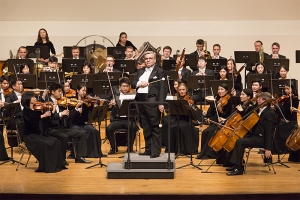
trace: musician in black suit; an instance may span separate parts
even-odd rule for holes
[[[199,57],[204,57],[206,53],[205,54],[203,47],[204,49],[204,40],[202,39],[198,39],[196,42],[196,46],[197,50],[190,54],[197,56],[196,57],[196,58],[198,61]],[[208,54],[210,55],[210,53],[208,50],[207,53]]]
[[[268,102],[272,97],[271,93],[265,92],[258,97],[257,102],[261,107],[258,111],[259,119],[255,126],[252,129],[252,131],[247,133],[245,137],[237,140],[230,159],[230,163],[236,165],[232,169],[232,171],[227,173],[228,176],[238,175],[242,175],[244,169],[242,164],[243,160],[244,150],[249,147],[265,148],[265,156],[267,159],[272,157],[271,150],[272,149],[273,135],[275,130],[276,116],[275,112],[270,108],[270,103]]]
[[[110,115],[110,119],[111,123],[106,127],[106,134],[108,139],[110,143],[111,149],[108,153],[109,154],[114,154],[118,152],[118,148],[116,145],[116,139],[114,133],[116,130],[121,129],[128,129],[128,117],[126,116],[120,116],[120,110],[122,103],[123,100],[119,100],[125,95],[130,93],[130,80],[126,77],[119,79],[119,86],[113,86],[113,88],[112,88],[115,99],[113,99],[111,94],[110,108],[111,106],[112,108]],[[131,152],[133,152],[133,143],[135,139],[137,128],[136,123],[131,120],[132,125],[132,129],[130,133],[130,139],[129,144],[127,140],[130,153]],[[131,124],[129,124],[130,128]]]
[[[158,67],[156,63],[156,55],[153,51],[148,51],[144,53],[145,67],[137,71],[137,75],[134,79],[132,83],[132,88],[136,88],[137,92],[136,96],[136,100],[141,102],[145,102],[145,104],[138,104],[138,109],[141,117],[145,140],[146,145],[144,155],[150,155],[150,158],[154,158],[159,157],[161,150],[162,137],[161,136],[161,131],[159,128],[159,124],[160,112],[164,112],[164,107],[161,103],[160,105],[154,104],[148,104],[148,102],[164,102],[166,98],[167,92],[167,85],[166,81],[163,81],[163,78],[166,78],[166,74],[164,70]],[[150,83],[154,81],[157,82]]]
[[[262,51],[263,45],[262,41],[258,40],[257,41],[256,40],[254,44],[255,50],[255,51],[259,53],[261,52],[263,53],[263,57],[260,58],[260,61],[264,61],[265,59],[269,57],[269,55],[267,53],[263,52]],[[247,63],[246,70],[249,71],[250,74],[252,74],[256,73],[256,68],[255,63]]]
[[[221,46],[218,44],[214,44],[213,47],[213,54],[215,55],[212,55],[212,59],[226,59],[226,58],[219,55],[221,50]]]
[[[80,50],[78,46],[72,46],[71,53],[72,51],[72,59],[84,59],[84,57],[81,57],[80,54]]]
[[[115,68],[114,69],[115,60],[114,62],[114,57],[110,55],[108,55],[106,59],[106,68],[105,68],[99,72],[120,72],[120,70],[119,70]]]
[[[272,45],[272,54],[270,54],[268,58],[276,59],[280,58],[278,59],[286,59],[286,56],[284,56],[280,54],[279,53],[280,48],[280,44],[276,42],[275,41]]]
[[[179,62],[180,63],[178,69],[178,79],[182,80],[182,83],[183,81],[186,85],[187,83],[188,78],[191,74],[191,71],[184,66],[185,62],[184,56],[182,60],[180,60],[180,55],[179,55],[176,60],[176,62],[177,66]]]
[[[88,155],[87,154],[85,135],[85,131],[79,130],[70,130],[67,126],[68,122],[69,110],[63,108],[57,104],[57,100],[61,98],[63,86],[58,83],[54,83],[49,86],[50,96],[46,101],[52,102],[54,107],[56,107],[55,111],[52,114],[51,118],[47,118],[43,119],[43,123],[45,128],[46,128],[45,132],[49,135],[55,137],[59,139],[61,143],[61,148],[64,160],[66,158],[66,154],[68,142],[71,139],[73,139],[73,144],[75,147],[76,156],[75,159],[75,163],[91,163],[83,158]]]
[[[204,57],[200,57],[198,60],[197,68],[198,68],[197,70],[193,71],[192,75],[198,75],[202,76],[206,75],[210,75],[214,76],[214,71],[206,68],[207,63]],[[204,95],[204,90],[207,90],[207,88],[197,88],[199,89],[194,89],[194,91],[192,97],[191,97],[194,102],[200,102],[202,99]],[[201,90],[203,91],[200,91]]]
[[[16,124],[19,122],[23,121],[23,115],[22,111],[23,107],[21,105],[21,100],[23,89],[22,81],[20,80],[12,80],[10,84],[13,90],[11,93],[5,96],[5,102],[10,103],[20,103],[20,105],[16,111],[15,114],[7,126],[8,126],[8,129],[12,129],[15,130],[16,128]],[[12,127],[9,126],[12,125]]]

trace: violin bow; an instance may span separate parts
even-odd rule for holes
[[[46,76],[46,74],[44,74],[46,87],[46,91],[48,88]],[[50,102],[49,95],[48,93],[47,96],[48,102]],[[51,113],[50,108],[50,106],[48,111],[50,111]]]
[[[214,105],[216,110],[216,113],[219,120],[219,115],[216,103],[215,99],[214,101]],[[214,98],[214,95],[212,87],[211,86],[211,91]]]
[[[292,94],[293,90],[292,90],[291,77],[289,82],[291,83],[289,83],[290,87],[290,110],[292,113]]]

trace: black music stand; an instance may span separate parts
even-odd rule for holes
[[[250,89],[252,85],[252,82],[257,80],[259,79],[261,83],[262,87],[262,92],[266,92],[269,91],[269,82],[271,79],[272,74],[248,74],[247,85]]]
[[[77,59],[67,58],[63,58],[62,61],[62,70],[65,72],[81,72],[82,68],[82,67],[84,64],[85,63],[85,59]]]
[[[50,51],[48,46],[40,46],[36,45],[38,46],[26,46],[27,52],[28,52],[27,55],[28,58],[42,58],[46,59],[49,58],[50,55],[49,54]]]
[[[166,72],[170,79],[177,80],[178,78],[178,71],[172,70],[168,71],[166,71]]]
[[[218,86],[222,83],[223,83],[227,84],[228,88],[228,93],[230,93],[230,92],[233,87],[233,85],[232,80],[210,80],[208,83],[209,88],[212,88],[213,89],[213,93],[216,94],[218,94]]]
[[[126,55],[125,54],[125,48],[127,47],[107,47],[107,55],[111,55],[115,58],[113,59],[125,59]]]
[[[259,62],[259,53],[255,51],[234,51],[235,62],[238,63],[255,63]],[[246,78],[246,70],[244,70],[244,74],[245,80]],[[244,82],[245,88],[246,86],[246,80]]]
[[[21,65],[22,64],[26,63],[28,66],[31,74],[33,74],[34,68],[34,61],[30,59],[9,59],[7,60],[8,66],[8,71],[11,72],[15,73],[15,68],[17,74],[22,73],[20,69]]]
[[[90,115],[89,119],[87,123],[90,124],[92,124],[96,122],[98,123],[98,127],[99,133],[100,135],[100,125],[101,121],[103,121],[106,115],[108,108],[108,106],[106,105],[102,106],[100,106],[94,107]],[[103,166],[107,167],[107,165],[103,164],[101,160],[101,155],[100,153],[99,163],[93,165],[85,168],[86,169],[88,169],[94,167],[98,165],[100,165],[100,167],[104,167]]]
[[[192,137],[193,131],[191,131],[190,136],[190,163],[179,167],[176,169],[180,169],[188,166],[193,166],[193,167],[198,169],[201,170],[203,169],[193,163],[192,156],[192,146],[191,148],[192,144],[191,146],[192,142]],[[194,126],[192,124],[192,117],[194,120],[194,114],[191,112],[193,112],[191,106],[189,106],[187,101],[185,100],[183,101],[186,101],[185,105],[184,105],[188,113],[189,119],[189,123],[190,127]]]
[[[112,80],[118,81],[120,77],[122,72],[108,72],[109,79]],[[108,79],[107,74],[107,72],[99,72],[98,75],[98,80],[106,80]]]
[[[24,88],[36,88],[37,78],[36,74],[18,74],[17,76],[22,82]]]
[[[187,156],[182,154],[181,153],[181,147],[180,142],[181,144],[181,139],[179,131],[179,117],[182,116],[188,116],[188,109],[187,111],[188,102],[185,100],[177,99],[179,100],[168,100],[166,101],[169,105],[170,106],[169,111],[171,115],[176,115],[177,121],[177,154],[175,155],[175,159],[179,157],[180,156]]]
[[[227,59],[207,59],[206,61],[207,63],[206,68],[209,69],[214,70],[215,73],[218,73],[219,72],[222,65],[225,65],[226,67],[227,63]]]
[[[135,72],[136,70],[136,61],[134,60],[115,60],[114,68],[115,68],[121,71],[121,72],[130,74]]]
[[[295,54],[296,52],[296,63],[300,63],[300,50],[296,50]]]
[[[272,80],[273,94],[278,94],[279,97],[283,95],[285,95],[284,86],[285,88],[285,83],[291,79],[289,79],[273,79],[269,81],[270,88],[271,86],[271,82]],[[296,89],[297,91],[298,89],[297,85],[297,81],[296,79],[292,79],[291,80],[294,85],[295,85]]]
[[[8,123],[6,123],[10,125],[10,135],[11,139],[13,137],[12,128],[12,119],[14,116],[16,112],[20,105],[20,103],[9,103],[5,108],[3,112],[3,122],[8,121]],[[13,159],[13,148],[12,146],[8,147],[11,149],[11,157],[8,158],[10,159],[5,161],[1,163],[0,164],[0,165],[4,164],[8,162],[17,163],[19,163],[19,162]],[[25,164],[21,163],[20,164],[24,165]]]
[[[283,66],[284,66],[288,69],[286,70],[289,71],[289,59],[273,59],[267,58],[269,59],[265,59],[264,64],[265,62],[265,71],[270,72],[268,71],[274,72],[278,72],[280,67]]]
[[[197,69],[197,65],[198,59],[197,61],[196,55],[192,54],[185,54],[185,66],[190,66],[191,69],[195,70]]]
[[[73,58],[72,53],[72,47],[74,46],[64,46],[63,49],[64,58]],[[79,53],[80,57],[85,57],[86,55],[85,56],[86,52],[86,47],[82,46],[78,46],[79,50]]]
[[[64,72],[40,72],[41,81],[57,82],[61,82],[58,80],[64,80]]]
[[[97,74],[76,74],[78,75],[73,75],[72,78],[72,86],[75,90],[77,86],[78,85],[82,83],[85,83],[87,88],[92,88],[94,87],[93,83],[97,78]]]
[[[93,93],[100,96],[100,97],[104,97],[102,98],[107,99],[107,96],[108,92],[106,92],[111,90],[110,85],[108,80],[94,80],[93,83],[94,87],[93,88]],[[118,81],[110,81],[112,86],[114,86],[118,85]]]
[[[172,59],[168,59],[170,60],[163,60],[162,63],[162,68],[166,71],[172,70],[176,68],[176,60]]]

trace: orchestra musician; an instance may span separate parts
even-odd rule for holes
[[[161,58],[161,60],[171,60],[174,58],[171,57],[172,49],[170,46],[165,46],[163,49],[163,54]]]
[[[253,97],[257,98],[262,92],[262,87],[261,80],[259,79],[254,79],[256,80],[252,81],[252,85]]]
[[[300,162],[300,149],[296,151],[292,151],[291,149],[289,156],[288,161],[293,162]],[[291,111],[296,113],[299,114],[300,114],[300,110],[299,110],[295,107],[291,107]]]
[[[92,111],[94,104],[89,102],[89,98],[86,94],[87,90],[85,85],[86,84],[82,83],[77,86],[77,96],[78,102],[74,109],[70,112],[71,126],[71,131],[75,131],[78,130],[84,133],[84,139],[86,143],[86,150],[87,152],[86,157],[91,158],[97,158],[104,157],[107,156],[103,154],[101,150],[101,140],[99,131],[95,129],[92,125],[87,123],[89,119],[89,116]],[[103,100],[101,104],[103,105]]]
[[[291,106],[294,107],[298,108],[299,105],[298,94],[297,90],[294,84],[287,81],[284,85],[284,87],[285,95],[277,99],[277,102],[279,107],[281,111],[277,110],[278,120],[278,125],[274,136],[273,147],[272,152],[281,153],[285,153],[289,150],[288,149],[286,145],[286,141],[289,135],[291,135],[294,129],[294,128],[297,124],[297,113],[293,112],[291,112]]]
[[[275,74],[275,78],[276,77],[279,79],[287,79],[288,68],[284,65],[281,65],[278,70],[277,74]]]
[[[226,58],[219,55],[221,50],[221,46],[218,44],[214,44],[213,47],[213,52],[214,56],[213,54],[212,59],[226,59]]]
[[[92,74],[93,73],[93,69],[91,65],[92,64],[86,63],[84,63],[81,68],[81,70],[80,74]]]
[[[116,138],[114,132],[119,129],[128,129],[128,126],[131,127],[131,124],[128,124],[128,117],[126,116],[120,116],[119,112],[123,101],[121,98],[125,95],[131,93],[130,88],[130,82],[129,78],[125,77],[124,77],[119,80],[119,85],[117,86],[113,86],[112,89],[115,99],[111,93],[109,96],[110,103],[109,104],[112,109],[111,110],[110,119],[110,123],[106,128],[106,134],[110,144],[111,148],[109,152],[108,153],[109,155],[114,154],[119,151],[116,142]],[[130,139],[129,143],[127,140],[128,147],[130,152],[133,152],[133,145],[136,135],[136,133],[138,129],[135,122],[132,120],[130,120],[130,123],[134,123],[132,125],[132,129],[130,132]],[[128,134],[126,131],[126,135]],[[127,135],[126,138],[128,138]]]
[[[134,52],[133,47],[129,46],[126,46],[125,51],[125,56],[126,56],[124,60],[134,60],[133,52],[133,50]]]
[[[22,63],[20,66],[20,73],[23,74],[30,74],[30,69],[27,63]]]
[[[88,161],[83,157],[87,156],[86,144],[85,135],[79,130],[71,130],[65,126],[65,118],[69,116],[69,110],[65,109],[61,106],[58,106],[57,101],[59,99],[62,97],[62,92],[63,86],[58,83],[54,83],[49,86],[50,98],[45,100],[53,103],[54,108],[55,106],[55,111],[50,118],[43,119],[44,126],[47,127],[46,134],[55,137],[59,139],[61,143],[61,149],[64,159],[66,159],[66,153],[69,139],[73,139],[73,144],[75,147],[76,156],[75,154],[75,163],[89,163],[92,161]],[[67,166],[69,164],[65,161]]]
[[[4,105],[3,101],[4,103],[5,101],[5,95],[9,94],[8,93],[9,87],[9,80],[7,76],[2,76],[0,79],[0,99],[1,97],[0,101],[1,99],[0,107],[2,108]]]
[[[55,72],[59,69],[57,69],[58,63],[58,59],[56,57],[52,56],[48,59],[47,58],[48,62],[48,67],[50,68],[46,71],[51,72]]]
[[[178,70],[178,79],[179,79],[183,80],[181,81],[187,84],[188,77],[191,75],[191,71],[184,66],[185,62],[184,56],[182,60],[180,60],[180,55],[178,55],[176,59],[176,64],[180,63]]]
[[[264,64],[265,63],[259,62],[255,64],[255,68],[256,74],[264,74],[265,73],[265,69]]]
[[[48,34],[46,30],[47,29],[42,28],[38,31],[38,34],[37,41],[34,46],[47,46],[49,49],[49,53],[51,52],[54,56],[56,53],[53,43],[49,40],[49,38]],[[38,58],[37,60],[44,63],[48,63],[49,61],[50,53],[49,56],[46,58]]]
[[[219,122],[224,122],[227,117],[230,116],[232,109],[232,103],[230,97],[228,93],[228,85],[224,83],[221,83],[218,87],[218,94],[215,100],[215,102],[210,102],[210,106],[207,112],[203,110],[203,115],[206,117],[208,122],[210,121]],[[202,132],[201,145],[201,152],[197,155],[197,159],[211,159],[216,158],[216,152],[211,149],[208,145],[208,144],[210,140],[213,136],[215,132],[218,127],[216,124],[211,123],[209,127],[208,127]]]
[[[202,39],[198,39],[196,42],[196,51],[195,51],[192,53],[191,54],[196,56],[197,61],[200,57],[204,57],[206,53],[204,51],[204,40]],[[208,54],[211,54],[209,53],[211,52],[207,51]]]
[[[28,52],[25,46],[21,46],[17,51],[16,56],[15,54],[15,59],[26,59],[27,57]]]
[[[207,63],[205,58],[203,57],[199,57],[197,65],[197,70],[196,70],[192,72],[192,75],[209,75],[214,76],[214,71],[206,68]],[[201,88],[197,88],[199,89],[194,89],[194,93],[193,93],[192,97],[191,97],[194,102],[200,102],[203,98],[204,94],[204,90],[208,89],[206,88],[201,91]]]
[[[231,73],[231,77],[230,75],[229,78],[231,81],[233,76],[234,80],[234,90],[231,91],[231,94],[234,96],[240,96],[240,94],[242,90],[242,82],[241,73],[237,74],[237,70],[235,60],[231,58],[227,60],[227,65],[228,73]]]
[[[138,104],[138,108],[142,122],[143,130],[146,144],[145,151],[142,155],[150,155],[150,158],[154,158],[159,157],[161,150],[161,131],[159,128],[159,124],[160,112],[164,112],[164,105],[147,104],[147,102],[164,102],[166,98],[167,92],[167,82],[162,80],[167,76],[164,70],[158,67],[156,63],[156,53],[149,51],[144,53],[145,66],[146,67],[138,70],[137,75],[134,79],[132,83],[132,88],[136,89],[137,93],[136,96],[136,100],[140,102],[145,102],[144,104]],[[153,83],[149,83],[153,81],[157,81]]]
[[[114,62],[114,57],[110,55],[108,55],[106,59],[106,68],[100,71],[103,72],[120,72],[120,70],[116,69],[115,67],[114,69],[115,60]]]
[[[44,118],[50,117],[53,110],[54,109],[43,112],[42,110],[34,110],[39,107],[35,107],[37,101],[33,93],[29,92],[25,92],[22,97],[22,104],[24,108],[23,111],[25,128],[23,138],[27,148],[33,154],[37,160],[39,164],[38,168],[35,172],[42,172],[51,173],[61,171],[62,169],[66,169],[65,164],[61,150],[60,142],[57,138],[50,136],[46,135],[45,130],[41,126],[41,120]]]
[[[125,32],[121,32],[119,36],[119,40],[117,44],[116,43],[116,47],[126,47],[128,46],[133,47],[131,48],[135,51],[137,51],[137,48],[128,40],[127,39],[127,34]]]
[[[71,51],[72,55],[72,59],[84,59],[84,57],[81,57],[80,54],[80,50],[78,46],[74,45],[74,47],[73,45]]]
[[[219,80],[229,80],[229,77],[228,70],[227,66],[223,65],[220,67],[219,73],[217,75],[216,79]]]
[[[263,92],[265,93],[261,93],[257,99],[257,104],[262,107],[260,108],[258,113],[259,117],[258,121],[252,129],[252,131],[247,133],[245,137],[237,140],[233,150],[232,149],[232,154],[229,162],[235,165],[232,169],[231,167],[231,171],[226,174],[229,176],[239,175],[243,175],[244,169],[243,165],[242,165],[245,148],[252,147],[261,148],[265,148],[265,155],[264,155],[266,159],[271,159],[272,157],[271,151],[272,147],[273,135],[275,130],[276,116],[275,112],[270,108],[270,104],[269,100],[272,99],[272,95],[267,92]]]
[[[260,61],[261,62],[270,56],[267,53],[263,52],[263,45],[262,41],[258,40],[254,42],[255,51],[259,53],[262,53],[261,57],[262,55],[262,57]],[[250,72],[248,73],[254,74],[256,71],[256,67],[254,63],[248,63],[246,67],[246,70]]]
[[[0,116],[2,116],[3,108],[5,104],[4,101],[5,103],[4,91],[8,89],[9,85],[7,77],[3,76],[0,79],[0,112]],[[0,125],[0,161],[8,160],[9,159],[7,153],[5,146],[3,134],[3,125]],[[3,123],[1,118],[0,124],[4,124]]]
[[[280,58],[281,59],[285,59],[286,57],[287,56],[280,55],[279,52],[280,48],[280,44],[278,42],[274,42],[271,47],[272,47],[272,54],[270,54],[268,58],[276,59]]]

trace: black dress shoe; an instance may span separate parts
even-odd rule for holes
[[[111,149],[108,153],[108,155],[111,155],[116,153],[117,151],[118,153],[118,149],[114,150],[116,149]]]
[[[85,160],[85,158],[81,157],[79,158],[75,158],[75,163],[90,163],[93,161]]]
[[[230,172],[227,173],[227,176],[243,175],[243,170],[236,168],[234,169]]]
[[[231,171],[235,168],[234,167],[230,167],[225,169],[227,171]]]
[[[139,153],[139,155],[143,155],[141,156],[147,155],[147,156],[152,154],[148,152],[142,152],[144,153]]]
[[[156,158],[160,156],[158,155],[153,154],[149,156],[151,157],[149,158]]]
[[[75,158],[73,154],[71,154],[66,158],[69,159],[74,159]]]

